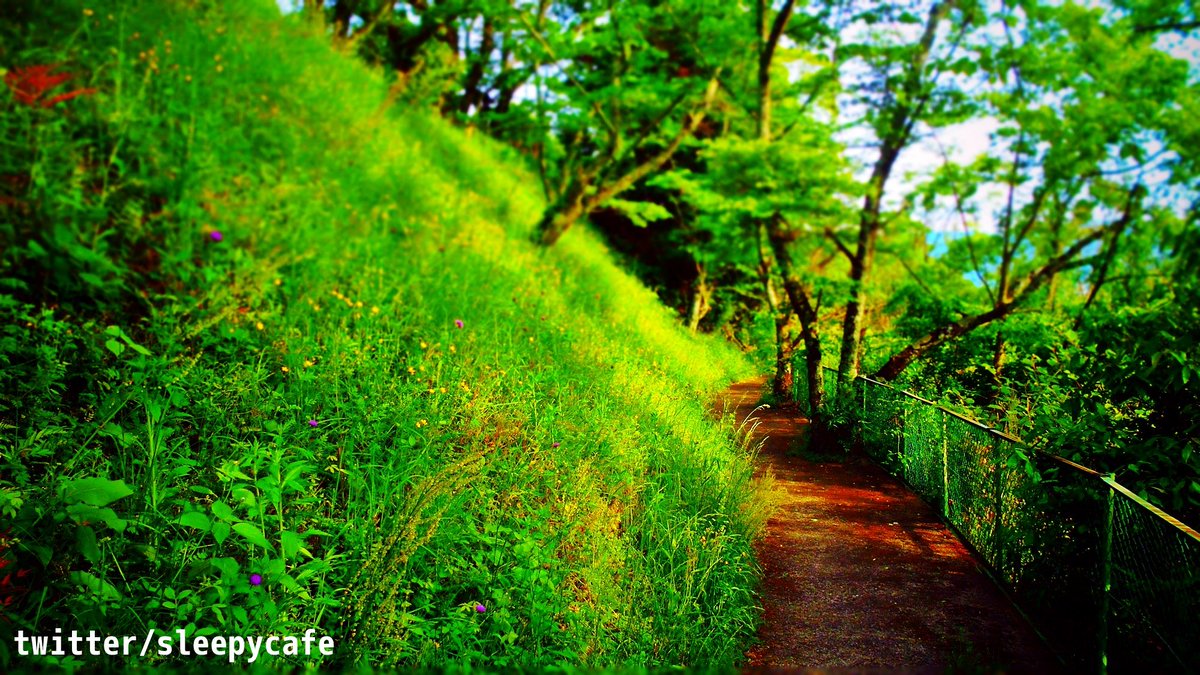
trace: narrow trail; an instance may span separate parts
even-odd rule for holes
[[[872,463],[817,463],[787,454],[790,445],[803,433],[805,421],[788,412],[767,409],[757,412],[756,439],[764,439],[759,472],[772,471],[781,502],[756,550],[764,572],[763,602],[766,616],[757,643],[747,655],[750,671],[942,673],[946,672],[1055,673],[1062,668],[980,567],[980,563],[938,518],[935,512],[894,478]],[[754,410],[763,390],[762,378],[733,385],[722,398],[741,422]]]

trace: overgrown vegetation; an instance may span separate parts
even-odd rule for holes
[[[1,601],[6,630],[48,634],[56,627],[116,635],[182,628],[195,635],[298,634],[313,626],[339,640],[335,656],[320,665],[536,667],[736,664],[757,621],[751,541],[763,524],[748,449],[708,419],[709,395],[749,367],[733,349],[682,330],[648,290],[614,265],[599,238],[584,229],[549,251],[526,242],[545,205],[536,181],[512,152],[417,112],[397,109],[382,77],[334,48],[302,17],[281,18],[271,2],[7,2],[0,24],[0,60],[8,86],[0,88],[0,508]],[[18,657],[8,636],[0,642],[3,669],[81,665],[79,659]]]

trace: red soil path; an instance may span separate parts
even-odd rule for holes
[[[977,559],[938,518],[935,512],[894,478],[872,463],[816,463],[787,454],[806,422],[789,411],[767,409],[754,413],[758,422],[755,437],[764,441],[759,472],[773,472],[779,505],[756,549],[764,574],[763,603],[766,616],[757,643],[748,654],[749,670],[767,672],[889,672],[1054,673],[1062,669],[996,586],[984,574]],[[723,402],[742,422],[753,410],[763,391],[762,379],[736,384],[724,393]]]

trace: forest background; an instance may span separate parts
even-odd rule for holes
[[[1195,519],[1200,502],[1197,313],[1197,16],[1194,2],[896,2],[448,2],[306,2],[293,9],[324,16],[333,39],[395,73],[394,94],[509,143],[537,167],[549,205],[539,221],[537,239],[550,247],[582,220],[594,223],[691,330],[722,334],[753,354],[773,375],[773,397],[786,401],[798,377],[818,443],[847,443],[851,382],[860,374],[899,384],[1025,439],[1033,446],[1115,474],[1153,502]]]

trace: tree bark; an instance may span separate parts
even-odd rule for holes
[[[700,321],[708,314],[711,308],[710,301],[712,289],[707,280],[707,270],[697,262],[697,277],[694,283],[688,323],[689,329],[692,333],[697,332]]]
[[[562,195],[545,211],[535,233],[535,242],[545,246],[553,246],[566,231],[577,221],[585,215],[585,198],[588,187],[587,180],[578,176],[570,180]]]
[[[460,107],[460,112],[467,115],[474,106],[477,114],[482,111],[486,97],[485,93],[481,88],[485,72],[495,46],[495,29],[494,24],[490,17],[484,16],[483,23],[481,41],[479,49],[474,55],[474,60],[468,72],[464,85],[464,93]]]
[[[784,30],[791,17],[795,5],[795,0],[786,0],[783,6],[775,17],[769,33],[766,30],[766,19],[768,0],[758,0],[756,7],[756,19],[759,49],[757,74],[758,86],[758,137],[765,141],[770,141],[771,135],[772,110],[770,72],[774,54]]]
[[[816,429],[824,429],[824,376],[817,307],[807,289],[797,274],[787,245],[789,238],[783,229],[783,218],[777,215],[768,224],[768,236],[784,282],[784,287],[790,303],[801,323],[801,335],[805,348],[807,401],[810,424]]]

